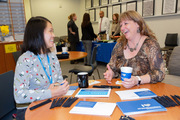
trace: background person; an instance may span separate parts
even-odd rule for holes
[[[118,19],[119,18],[119,14],[115,13],[116,14],[113,14],[112,18],[113,20],[111,30],[111,35],[112,37],[116,36],[120,36],[120,27]]]
[[[98,27],[99,33],[100,34],[109,34],[110,24],[109,19],[106,17],[104,17],[104,12],[102,11],[101,10],[99,14],[100,18],[98,24],[99,29]]]
[[[125,66],[132,67],[133,69],[132,75],[130,79],[125,79],[122,83],[123,87],[130,88],[136,85],[140,84],[151,83],[155,83],[159,82],[163,80],[165,76],[164,66],[162,56],[159,45],[156,38],[143,19],[136,11],[128,11],[123,13],[122,13],[119,20],[120,22],[120,26],[122,34],[123,34],[118,41],[113,50],[111,59],[108,65],[107,66],[107,70],[104,74],[104,78],[106,79],[108,83],[111,83],[112,78],[115,78],[120,77],[120,67]]]
[[[67,25],[68,31],[68,40],[70,43],[70,47],[71,51],[76,51],[76,48],[79,41],[79,34],[77,24],[76,26],[75,22],[77,19],[77,17],[75,13],[73,13],[68,17],[69,21]],[[76,61],[71,61],[71,64],[74,64],[75,62]]]
[[[86,58],[84,59],[85,61],[84,60],[85,65],[90,65],[91,55],[92,44],[92,40],[95,40],[93,39],[98,37],[97,36],[94,32],[92,25],[92,23],[90,21],[90,15],[87,13],[86,12],[83,16],[83,20],[81,25],[82,35],[82,40],[85,50],[85,52],[89,53],[88,54]]]

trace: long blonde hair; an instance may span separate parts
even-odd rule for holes
[[[150,28],[148,26],[142,17],[138,12],[131,10],[129,11],[127,11],[121,14],[119,18],[119,23],[120,23],[125,20],[131,20],[135,22],[139,25],[140,34],[143,35],[147,36],[152,39],[157,40],[156,36],[154,34]],[[126,48],[127,42],[127,40],[124,35],[120,35],[122,36],[118,39],[118,42],[122,42],[123,49],[124,48]]]
[[[75,15],[77,14],[73,13],[69,15],[68,18],[70,20],[72,20],[74,16],[77,16]]]

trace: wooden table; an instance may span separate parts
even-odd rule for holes
[[[30,104],[30,105],[27,109],[25,116],[26,120],[119,120],[120,116],[123,115],[123,114],[117,106],[116,107],[112,115],[107,117],[108,116],[93,116],[87,115],[73,114],[69,114],[69,112],[80,100],[83,101],[90,101],[109,102],[114,102],[112,103],[120,102],[121,100],[117,94],[116,95],[115,91],[122,90],[127,90],[126,88],[122,87],[120,88],[122,89],[112,89],[111,93],[109,98],[83,98],[79,99],[69,108],[61,108],[63,107],[56,108],[49,110],[51,103],[45,105],[32,111],[29,110],[29,108],[43,101],[37,101]],[[177,107],[170,107],[169,109],[168,107],[166,112],[158,112],[142,114],[136,115],[134,115],[130,116],[134,118],[137,120],[180,120],[180,106],[175,106]],[[147,84],[133,87],[132,89],[143,88],[147,88],[151,90],[156,94],[159,96],[166,95],[180,95],[180,87],[178,87],[171,85],[163,83],[158,83],[156,84]],[[104,80],[99,80],[102,82],[98,85],[102,84],[104,85],[108,83]],[[111,85],[115,85],[115,83],[117,80],[118,79],[114,79]],[[72,96],[76,96],[75,95],[79,90],[79,88],[78,88]],[[75,83],[71,85],[77,85],[77,83]]]
[[[87,56],[87,53],[86,52],[74,51],[68,51],[69,55],[69,58],[67,59],[59,59],[59,62],[66,61],[76,60],[79,59],[83,58]],[[63,52],[57,52],[57,54],[61,54]]]

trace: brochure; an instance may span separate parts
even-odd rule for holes
[[[127,115],[142,114],[142,113],[155,112],[166,111],[168,110],[155,100],[153,99],[146,99],[144,100],[128,101],[118,102],[116,103],[117,105],[124,114]]]
[[[109,97],[111,89],[107,88],[109,89],[104,88],[100,89],[88,88],[84,88],[80,89],[78,93],[77,93],[75,97]]]
[[[121,99],[122,100],[128,100],[135,99],[139,99],[150,98],[158,96],[150,90],[146,88],[141,88],[143,89],[137,89],[129,90],[119,91],[115,91],[116,95],[117,93]]]
[[[111,103],[101,102],[97,102],[83,101],[79,101],[70,111],[69,113],[79,114],[92,115],[99,115],[110,116],[113,112],[116,106],[116,103]]]

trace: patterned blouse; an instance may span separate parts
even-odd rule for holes
[[[109,64],[115,75],[113,76],[117,78],[120,74],[120,67],[124,66],[128,66],[133,68],[132,76],[141,76],[146,74],[150,74],[149,75],[151,79],[150,83],[156,83],[161,81],[164,79],[165,75],[163,60],[159,45],[157,41],[149,38],[146,38],[144,42],[136,56],[129,59],[127,59],[125,58],[122,46],[122,43],[118,42],[115,46],[112,52],[112,56],[110,60]]]
[[[33,53],[29,51],[27,51],[18,58],[20,59],[18,59],[15,71],[14,84],[14,95],[16,103],[22,104],[23,103],[29,103],[37,100],[41,100],[49,98],[51,98],[51,92],[49,88],[50,84],[49,80],[37,56]],[[59,62],[55,54],[53,53],[48,53],[50,64],[52,71],[52,79],[53,83],[57,82],[61,82],[63,81],[62,74]],[[49,71],[49,67],[46,54],[42,54],[40,55],[39,55],[42,62],[48,74],[49,75],[50,75]]]

